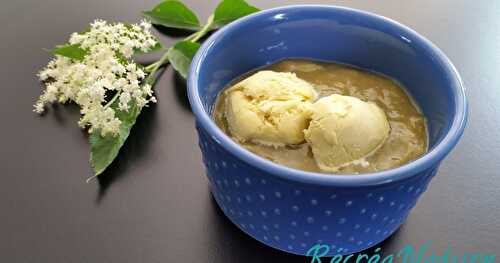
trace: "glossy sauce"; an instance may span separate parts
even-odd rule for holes
[[[343,174],[376,172],[400,166],[418,158],[427,151],[428,139],[426,123],[425,119],[416,105],[406,92],[398,83],[387,77],[341,64],[310,61],[306,60],[286,60],[258,69],[262,70],[271,70],[279,72],[294,72],[299,77],[311,83],[315,88],[321,97],[336,94],[353,96],[363,100],[376,103],[385,113],[390,124],[391,130],[388,138],[379,150],[367,158],[365,164],[353,164],[343,168],[338,172]],[[293,168],[307,171],[322,172],[316,164],[308,143],[304,142],[303,144],[277,148],[255,144],[250,142],[241,142],[234,139],[229,132],[224,114],[224,95],[222,91],[215,105],[213,116],[218,126],[238,143],[253,153],[277,163]],[[231,83],[228,87],[233,85],[236,81]]]

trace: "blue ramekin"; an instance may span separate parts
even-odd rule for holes
[[[304,255],[314,245],[319,243],[330,246],[329,255],[354,253],[371,247],[387,238],[402,224],[436,172],[440,163],[457,143],[465,128],[467,117],[467,107],[464,89],[459,74],[448,58],[434,45],[411,29],[387,18],[362,11],[341,7],[318,5],[297,5],[266,10],[235,21],[212,35],[202,46],[192,62],[188,79],[188,95],[196,120],[200,147],[213,196],[227,217],[243,231],[262,243],[287,252]],[[391,76],[403,84],[419,104],[428,120],[430,150],[424,156],[401,167],[377,173],[357,175],[331,175],[301,171],[278,165],[253,154],[236,144],[216,126],[211,116],[215,99],[221,89],[233,79],[253,69],[286,58],[305,58],[346,63]]]

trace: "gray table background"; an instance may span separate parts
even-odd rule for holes
[[[141,11],[153,6],[156,1],[92,0],[59,0],[25,1],[1,1],[0,6],[0,80],[1,139],[0,150],[1,177],[0,186],[0,261],[8,263],[21,262],[259,262],[309,262],[304,258],[285,254],[262,245],[243,234],[224,217],[210,196],[197,144],[193,118],[187,103],[184,84],[176,78],[171,69],[167,69],[155,87],[159,103],[143,112],[118,161],[97,181],[85,185],[85,179],[92,173],[88,163],[89,149],[85,134],[77,128],[78,110],[75,106],[53,108],[42,118],[31,112],[33,103],[42,90],[34,74],[48,62],[50,55],[42,50],[66,41],[71,32],[81,30],[95,18],[132,22],[139,21]],[[471,252],[500,253],[500,132],[500,1],[459,1],[447,0],[431,1],[360,1],[314,1],[318,3],[342,5],[378,13],[406,24],[436,43],[454,62],[465,82],[471,109],[470,122],[462,141],[448,158],[402,228],[382,246],[386,254],[395,252],[408,244],[419,245],[426,241],[433,241],[432,249],[441,253],[450,243],[456,253]],[[203,20],[216,5],[216,1],[186,0],[187,4],[199,13]],[[251,0],[253,4],[263,9],[286,4],[309,3],[313,1]],[[162,37],[163,43],[172,44],[173,38]]]

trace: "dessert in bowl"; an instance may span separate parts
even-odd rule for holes
[[[217,125],[236,142],[257,155],[286,166],[307,171],[341,174],[355,174],[380,171],[398,167],[420,157],[427,149],[427,132],[425,119],[418,106],[400,84],[390,78],[345,65],[304,60],[288,59],[260,68],[257,73],[252,72],[228,85],[219,95],[213,113]]]
[[[402,224],[436,172],[440,163],[457,143],[463,132],[467,117],[467,108],[463,85],[455,68],[442,52],[430,42],[407,27],[386,18],[365,12],[341,7],[313,5],[300,5],[276,8],[254,14],[234,22],[212,35],[202,46],[193,60],[188,79],[188,95],[195,117],[203,159],[213,196],[227,217],[243,231],[262,243],[287,252],[304,255],[315,244],[325,244],[331,247],[329,254],[349,254],[369,248],[386,239]],[[218,126],[214,114],[219,96],[236,79],[254,70],[292,58],[346,64],[392,78],[403,86],[426,118],[426,150],[411,160],[390,168],[358,173],[337,173],[339,165],[324,162],[322,172],[285,166],[267,159],[249,150]],[[245,134],[251,127],[245,127],[244,117],[237,122],[243,125],[238,135],[256,143],[280,140],[285,144],[303,142],[300,133],[293,131],[284,138],[274,128],[258,136]],[[304,140],[315,146],[314,114],[306,117],[296,115],[290,127],[304,128],[312,131],[304,133]],[[380,116],[362,102],[336,97],[328,100],[356,105],[372,121]],[[335,103],[330,101],[312,111],[320,115],[330,110]],[[322,100],[307,92],[301,96],[315,104]],[[316,142],[318,155],[324,152],[325,142]],[[382,136],[375,137],[385,141],[386,126],[382,125],[380,129]],[[369,131],[374,125],[364,123]],[[232,120],[240,118],[236,114]]]

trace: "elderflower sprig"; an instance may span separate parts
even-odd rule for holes
[[[78,125],[83,128],[88,127],[88,132],[100,131],[102,136],[110,135],[117,136],[122,121],[116,117],[115,110],[128,111],[131,104],[135,104],[139,109],[145,106],[150,102],[156,102],[150,84],[141,84],[146,75],[141,66],[127,59],[131,57],[134,49],[146,52],[152,49],[157,43],[149,30],[151,26],[148,22],[144,21],[139,25],[127,26],[121,23],[109,24],[102,20],[95,20],[86,33],[73,33],[69,41],[70,45],[79,45],[87,54],[81,61],[58,55],[39,74],[40,80],[46,83],[46,88],[35,105],[35,112],[42,113],[46,104],[56,102],[65,103],[69,101],[74,102],[79,105],[82,116]],[[119,101],[117,109],[110,107],[115,98]],[[107,99],[113,93],[112,100]]]
[[[209,32],[217,29],[234,20],[259,10],[242,0],[222,0],[204,25],[200,24],[196,15],[179,0],[165,0],[149,11],[143,12],[144,16],[158,26],[194,31],[191,35],[176,43],[165,52],[158,61],[146,66],[133,62],[134,55],[151,52],[163,48],[151,32],[151,24],[146,19],[137,24],[109,23],[103,20],[95,20],[85,32],[71,34],[68,43],[51,50],[55,57],[37,76],[45,84],[45,88],[34,106],[34,112],[43,113],[47,104],[73,102],[80,107],[81,118],[78,122],[79,126],[88,130],[91,149],[90,160],[95,175],[91,179],[103,172],[113,161],[126,140],[142,109],[152,103],[157,103],[152,88],[156,80],[158,70],[169,63],[182,76],[186,78],[191,60],[200,46],[199,42]]]

